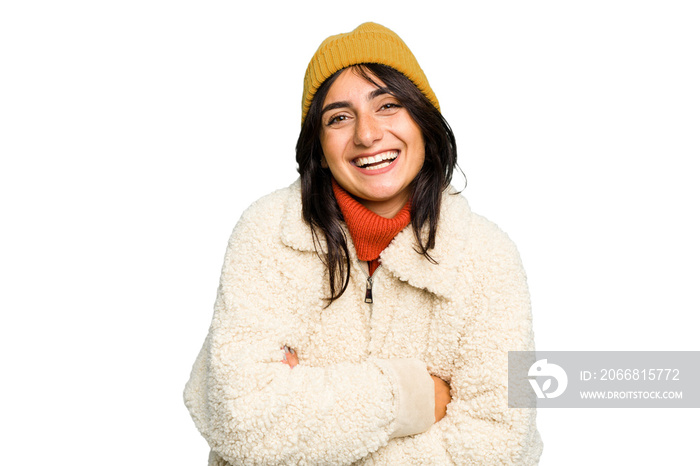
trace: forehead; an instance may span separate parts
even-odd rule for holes
[[[329,103],[340,101],[345,101],[366,100],[372,97],[371,94],[379,88],[385,87],[385,83],[367,70],[364,71],[372,81],[370,81],[360,74],[356,68],[352,67],[342,71],[332,84],[324,100],[324,106]]]

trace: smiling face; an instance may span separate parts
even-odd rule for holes
[[[409,200],[412,182],[422,167],[425,157],[424,142],[422,132],[398,99],[389,93],[382,81],[372,76],[378,87],[357,74],[353,69],[349,68],[341,72],[328,91],[322,106],[320,140],[324,156],[323,160],[338,183],[368,209],[386,218],[393,218]]]

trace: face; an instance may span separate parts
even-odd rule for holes
[[[363,78],[350,68],[343,71],[331,86],[322,106],[320,140],[324,157],[322,163],[329,168],[337,182],[367,208],[384,217],[391,218],[398,213],[410,197],[410,185],[422,167],[425,157],[424,142],[421,130],[398,99],[383,89],[384,83],[373,77],[380,88]]]

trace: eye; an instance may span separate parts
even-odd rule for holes
[[[333,116],[329,118],[326,124],[327,126],[331,126],[337,124],[338,124],[348,119],[347,115],[342,114],[338,114]]]
[[[380,108],[380,110],[393,110],[397,109],[402,108],[402,105],[396,102],[388,102],[383,104]]]

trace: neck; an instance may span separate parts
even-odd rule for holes
[[[405,228],[410,222],[410,201],[403,205],[399,212],[391,218],[386,218],[370,210],[354,198],[333,180],[333,192],[355,247],[358,259],[365,261],[372,261],[378,259],[381,253],[399,232]]]
[[[372,212],[382,217],[389,219],[393,218],[401,211],[408,201],[411,193],[407,193],[399,198],[393,198],[387,201],[372,201],[358,198],[354,198],[366,208]]]

